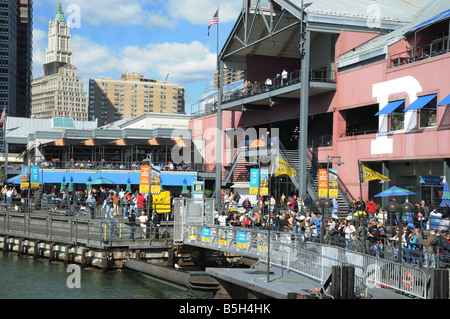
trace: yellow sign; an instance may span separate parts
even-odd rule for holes
[[[319,177],[318,196],[321,197],[337,197],[338,195],[337,170],[333,169],[330,169],[330,178],[328,178],[327,170],[325,169],[319,169]]]
[[[296,172],[294,168],[286,162],[280,158],[278,157],[276,158],[275,167],[275,176],[286,175],[291,176],[289,177],[294,177],[296,176]]]

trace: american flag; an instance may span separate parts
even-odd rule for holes
[[[215,13],[211,19],[209,24],[208,27],[208,37],[209,35],[209,30],[212,25],[218,24],[218,8]]]

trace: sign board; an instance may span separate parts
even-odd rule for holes
[[[337,197],[338,195],[337,171],[337,169],[329,169],[330,175],[329,180],[328,177],[327,170],[325,169],[319,169],[319,177],[318,196],[321,197],[327,197],[329,194],[329,197]],[[329,186],[328,184],[329,181]]]
[[[35,189],[39,188],[39,167],[37,166],[32,166],[31,168],[30,181],[31,185],[31,189]]]
[[[23,189],[28,189],[30,185],[30,166],[26,165],[23,165],[21,168],[21,179],[20,188]]]
[[[150,190],[150,176],[151,174],[150,165],[141,165],[140,168],[140,177],[139,188],[139,192],[148,193]]]
[[[192,184],[192,198],[196,199],[200,199],[203,200],[204,198],[204,181],[193,181]]]

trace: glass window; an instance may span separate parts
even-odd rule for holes
[[[404,128],[404,104],[402,104],[390,114],[389,119],[390,127],[390,131],[403,130]]]

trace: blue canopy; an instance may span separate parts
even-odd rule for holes
[[[400,101],[396,101],[390,102],[381,110],[374,115],[376,116],[384,114],[389,114],[391,113],[401,105],[405,103],[405,100],[398,100]]]
[[[426,105],[435,99],[436,99],[437,95],[438,94],[433,94],[431,95],[423,96],[419,97],[411,104],[406,108],[405,107],[404,112],[412,110],[415,110],[423,108]]]

